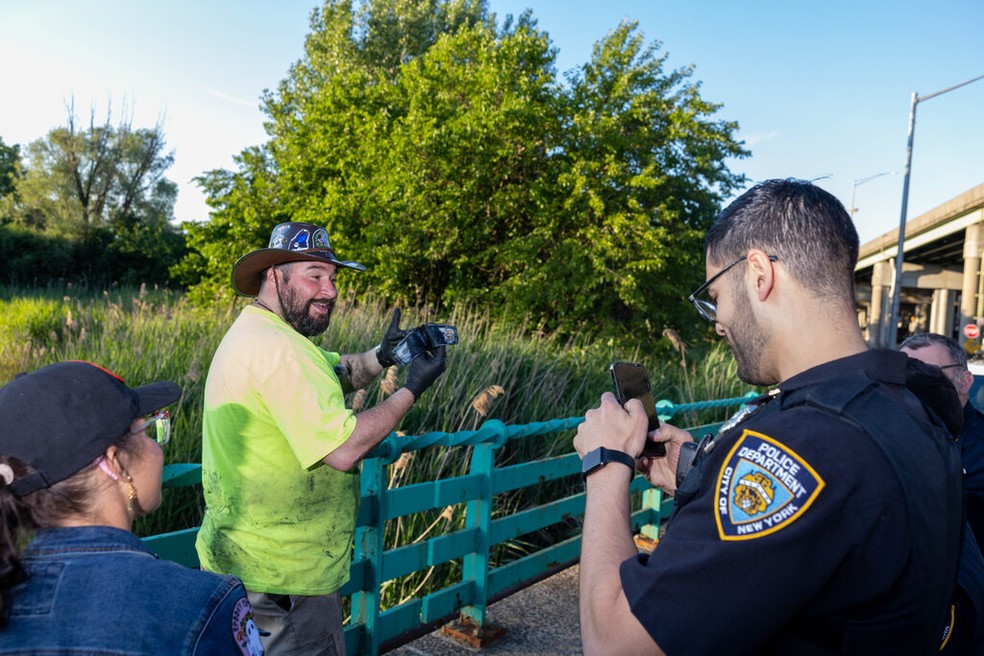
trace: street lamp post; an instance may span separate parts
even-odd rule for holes
[[[898,236],[895,271],[892,287],[892,307],[889,320],[888,348],[894,348],[897,342],[899,314],[901,281],[904,243],[912,153],[916,110],[917,104],[974,82],[984,79],[984,74],[950,87],[921,97],[914,91],[911,97],[911,101],[908,126],[907,151],[904,172],[903,191]]]
[[[849,214],[853,218],[854,214],[859,210],[855,206],[855,196],[857,187],[869,181],[885,175],[896,175],[896,170],[891,172],[883,172],[867,176],[853,181],[850,205],[848,209]]]

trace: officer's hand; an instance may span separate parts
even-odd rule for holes
[[[407,331],[399,329],[399,325],[401,317],[401,310],[397,307],[394,311],[391,322],[381,341],[375,350],[377,360],[384,369],[397,363],[393,352],[395,348],[406,335]]]
[[[419,356],[411,363],[405,388],[414,394],[415,400],[419,399],[423,392],[430,387],[445,370],[446,362],[446,347],[442,346],[426,352]]]
[[[674,493],[676,489],[676,473],[680,455],[680,445],[685,442],[693,442],[693,437],[686,431],[661,421],[661,426],[650,434],[650,438],[664,443],[666,448],[666,456],[657,458],[642,457],[639,463],[639,469],[647,478],[651,484],[670,494]]]
[[[600,405],[586,413],[584,421],[579,425],[573,444],[579,454],[582,458],[589,452],[599,447],[603,447],[624,452],[635,458],[640,454],[644,446],[648,419],[642,404],[638,399],[630,399],[623,408],[612,393],[607,392],[602,395]]]

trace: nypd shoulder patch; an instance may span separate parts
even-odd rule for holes
[[[728,541],[754,539],[776,532],[790,525],[805,513],[825,485],[824,481],[804,459],[786,446],[761,433],[745,430],[726,458],[717,478],[717,498],[716,521],[720,538]]]

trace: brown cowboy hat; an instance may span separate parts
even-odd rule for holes
[[[300,261],[313,261],[333,264],[339,267],[352,269],[358,271],[365,271],[366,267],[358,262],[338,260],[331,248],[327,233],[324,228],[312,224],[292,222],[286,222],[278,225],[273,229],[268,247],[247,253],[237,261],[232,270],[232,284],[237,293],[244,296],[255,296],[259,293],[261,276],[266,269],[276,265]]]

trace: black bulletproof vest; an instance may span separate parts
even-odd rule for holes
[[[849,616],[797,621],[771,642],[765,653],[814,655],[843,654],[936,654],[953,592],[962,535],[962,470],[957,450],[941,420],[905,388],[879,384],[859,370],[807,388],[784,393],[754,412],[754,419],[802,405],[836,418],[868,435],[887,458],[900,484],[910,524],[902,530],[913,536],[928,535],[945,536],[944,540],[913,540],[909,566],[896,588],[866,609],[853,609]],[[911,641],[913,618],[922,618],[926,644],[914,645]],[[924,481],[941,481],[945,485],[920,485]],[[938,613],[926,614],[925,608],[939,609]]]

